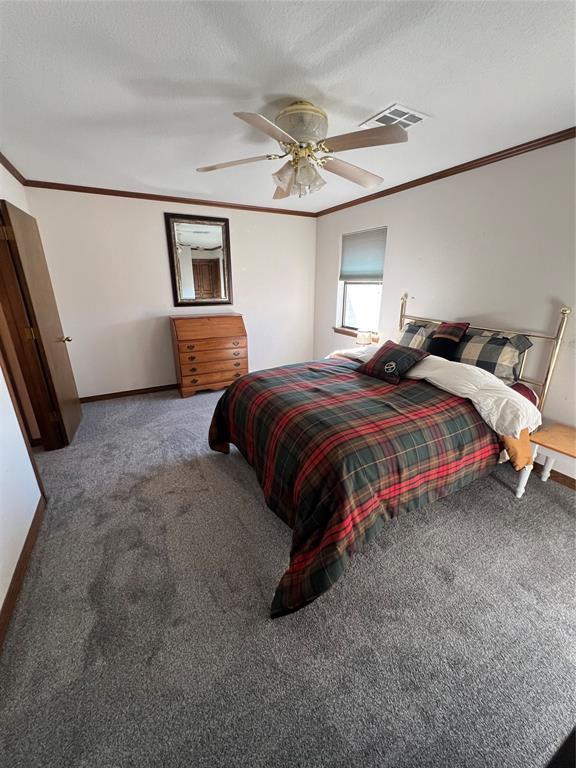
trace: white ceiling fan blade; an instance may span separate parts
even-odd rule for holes
[[[400,125],[390,125],[352,132],[328,138],[323,141],[324,146],[330,151],[335,152],[360,148],[405,142],[409,139],[407,133]]]
[[[298,143],[294,138],[263,116],[257,113],[239,112],[232,113],[240,119],[252,126],[265,133],[272,138],[281,143],[290,144]]]
[[[269,159],[278,159],[278,155],[261,155],[248,158],[200,167],[196,169],[199,172],[206,172],[251,163]]]
[[[366,170],[335,157],[322,158],[325,160],[323,166],[325,170],[340,176],[355,183],[367,188],[379,185],[383,180],[383,178]]]

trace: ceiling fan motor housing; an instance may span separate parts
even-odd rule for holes
[[[327,137],[328,122],[326,113],[320,108],[307,101],[295,101],[280,111],[277,115],[275,121],[276,125],[296,139],[302,145],[317,144]]]

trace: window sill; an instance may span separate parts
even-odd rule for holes
[[[339,327],[333,326],[332,329],[335,333],[355,338],[357,337],[357,331],[343,327]],[[372,344],[378,343],[380,339],[380,335],[377,333],[372,333]]]
[[[333,327],[332,330],[336,333],[352,337],[356,337],[358,333],[354,330],[346,328],[340,327]]]

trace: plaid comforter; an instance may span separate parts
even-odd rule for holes
[[[372,538],[386,520],[403,511],[413,510],[457,490],[489,472],[496,463],[499,451],[498,439],[469,402],[422,381],[404,380],[396,386],[356,372],[358,362],[330,360],[271,369],[246,375],[229,387],[217,404],[210,429],[209,440],[211,448],[228,454],[230,442],[235,444],[255,470],[268,506],[294,530],[289,564],[276,589],[271,612],[273,618],[298,610],[329,589],[345,570],[352,554]]]

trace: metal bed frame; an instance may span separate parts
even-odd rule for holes
[[[520,334],[532,339],[536,338],[552,344],[548,357],[545,376],[542,380],[535,379],[525,376],[524,372],[529,349],[521,354],[519,374],[519,380],[533,387],[539,388],[539,408],[542,412],[548,393],[550,384],[557,360],[568,317],[572,310],[564,305],[560,310],[560,318],[555,335],[551,335],[529,331],[489,328],[483,328],[476,326],[470,326],[471,329],[509,336]],[[444,321],[407,314],[406,309],[409,294],[405,293],[401,298],[400,309],[399,328],[402,329],[406,321],[411,321],[423,323],[439,324]]]

